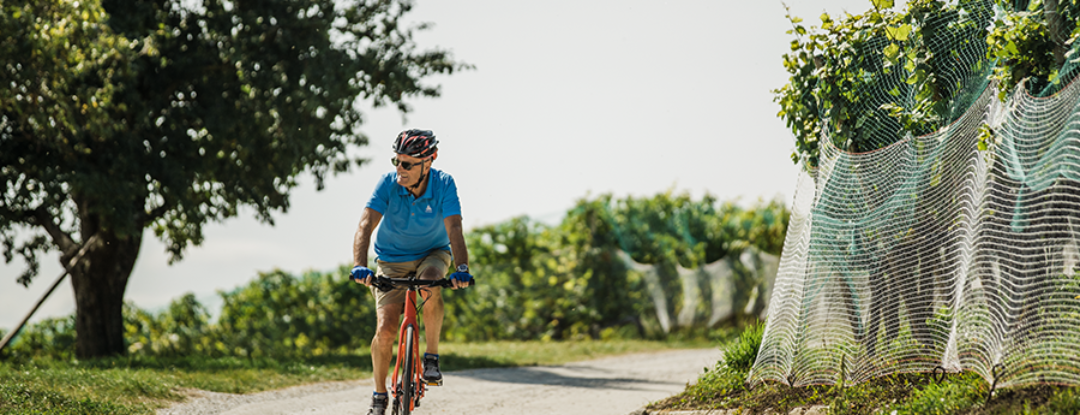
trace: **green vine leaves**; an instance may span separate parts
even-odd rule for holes
[[[850,152],[865,152],[885,147],[903,138],[931,133],[956,119],[972,102],[971,87],[989,79],[997,80],[1003,100],[1022,80],[1039,87],[1061,82],[1060,68],[1071,60],[1079,61],[1071,47],[1080,32],[1076,24],[1080,7],[1072,2],[1049,4],[1058,14],[1044,12],[1049,2],[1034,0],[1019,7],[989,0],[972,0],[953,2],[930,0],[910,0],[903,11],[897,11],[892,0],[870,0],[872,9],[862,14],[849,14],[836,18],[823,13],[820,26],[806,26],[801,18],[786,13],[792,27],[787,33],[794,36],[789,53],[783,55],[783,63],[790,76],[787,84],[772,92],[780,108],[779,114],[795,137],[796,144],[791,159],[809,169],[818,166],[821,140],[827,136],[837,148]]]

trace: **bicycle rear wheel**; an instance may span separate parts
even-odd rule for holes
[[[415,341],[414,326],[406,326],[404,356],[398,356],[402,361],[402,367],[400,375],[401,383],[401,388],[399,397],[395,400],[398,407],[396,413],[400,415],[410,415],[412,409],[411,404],[413,402],[417,384],[414,383],[414,369],[415,365],[414,358],[416,344]]]

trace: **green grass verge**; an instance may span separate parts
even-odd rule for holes
[[[705,371],[695,384],[690,385],[683,393],[649,405],[649,410],[710,409],[744,409],[752,413],[760,413],[770,409],[777,413],[789,413],[792,408],[826,404],[830,415],[882,413],[895,414],[1080,414],[1080,387],[1038,386],[999,390],[995,392],[994,398],[987,403],[986,398],[990,385],[974,373],[951,375],[939,385],[927,374],[899,374],[880,378],[848,387],[826,386],[791,387],[780,384],[766,383],[748,390],[744,384],[761,338],[761,327],[750,327],[740,338],[729,341],[723,345],[725,361]]]
[[[226,358],[116,358],[74,362],[43,359],[17,363],[0,363],[0,414],[146,414],[184,399],[180,390],[187,388],[230,393],[249,393],[317,382],[364,379],[371,376],[371,362],[369,353],[358,353],[353,355],[315,357],[291,360]],[[453,343],[439,345],[444,371],[484,368],[558,364],[620,354],[692,347],[709,347],[706,340],[667,342],[612,340],[614,341]]]

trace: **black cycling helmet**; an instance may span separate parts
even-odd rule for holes
[[[396,154],[404,154],[412,157],[424,159],[432,155],[437,151],[437,141],[432,131],[428,130],[423,130],[411,129],[399,133],[396,138],[393,147]]]

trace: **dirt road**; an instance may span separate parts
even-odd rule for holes
[[[648,403],[682,391],[687,382],[694,382],[705,366],[711,366],[721,357],[718,349],[668,351],[627,355],[556,366],[497,369],[482,369],[445,373],[445,386],[431,388],[415,414],[444,414],[497,415],[502,414],[547,414],[586,415],[601,414],[624,415]],[[359,382],[341,382],[312,385],[247,395],[204,393],[188,402],[158,412],[159,415],[193,415],[216,414],[240,415],[293,414],[366,414],[372,390],[371,380]]]

